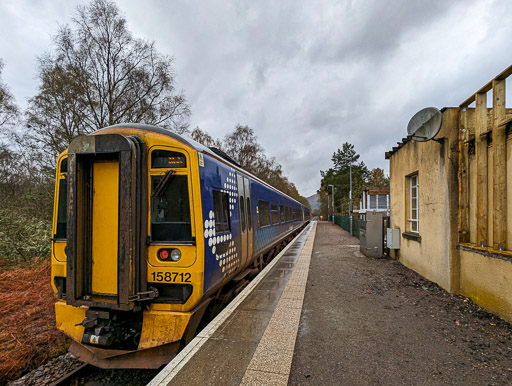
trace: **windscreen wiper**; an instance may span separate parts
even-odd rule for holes
[[[174,170],[168,170],[162,179],[155,188],[152,194],[152,197],[160,197],[169,183],[173,180],[175,173],[174,175]]]

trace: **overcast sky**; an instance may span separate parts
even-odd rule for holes
[[[215,137],[222,137],[238,123],[252,127],[269,156],[275,156],[303,196],[315,194],[320,184],[320,171],[332,167],[331,156],[345,141],[351,142],[369,168],[389,168],[383,154],[404,137],[409,119],[423,107],[457,106],[512,63],[512,2],[508,0],[437,0],[257,1],[208,1],[118,0],[117,4],[127,19],[128,27],[136,37],[155,41],[158,51],[174,56],[178,88],[184,90],[192,111],[190,127],[198,126]],[[0,5],[0,24],[1,28],[0,57],[5,63],[2,78],[22,108],[37,90],[36,71],[38,57],[52,46],[52,38],[60,25],[69,23],[77,5],[88,2],[71,0],[1,0]]]

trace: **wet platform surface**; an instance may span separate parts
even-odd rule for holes
[[[287,384],[299,322],[316,227],[316,223],[312,223],[277,257],[269,265],[217,318],[215,318],[149,385],[192,385]]]
[[[512,385],[512,328],[510,324],[483,310],[462,296],[450,294],[394,260],[383,258],[367,258],[360,253],[357,240],[339,227],[325,221],[312,224],[277,258],[154,379],[152,385],[392,385],[400,384],[409,385]]]

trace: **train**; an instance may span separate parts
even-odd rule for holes
[[[70,352],[81,360],[103,368],[158,368],[170,361],[220,309],[242,289],[310,220],[310,209],[249,173],[219,149],[206,147],[192,140],[157,126],[140,124],[117,124],[74,139],[66,150],[57,157],[51,252],[51,282],[56,295],[55,312],[57,328],[71,338]]]

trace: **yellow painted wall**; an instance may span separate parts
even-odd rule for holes
[[[488,184],[488,192],[487,196],[488,198],[488,217],[487,215],[488,223],[488,245],[493,245],[493,235],[494,227],[493,218],[492,214],[494,210],[493,201],[492,196],[493,198],[493,187],[494,181],[493,177],[494,159],[494,151],[492,145],[488,147],[488,180],[487,178]]]
[[[393,253],[403,264],[430,280],[449,290],[453,290],[453,286],[458,284],[452,279],[454,263],[452,259],[458,259],[457,252],[452,241],[457,235],[457,223],[454,215],[456,202],[452,198],[450,193],[457,189],[457,173],[453,158],[458,156],[452,147],[456,143],[457,133],[458,109],[448,109],[443,114],[443,125],[436,139],[444,137],[442,143],[435,141],[422,142],[410,141],[394,153],[390,158],[390,169],[391,223],[393,228],[400,228],[401,236],[407,229],[408,175],[417,172],[419,183],[419,233],[421,241],[411,240],[401,237],[399,253]]]
[[[507,232],[506,249],[512,252],[512,188],[512,136],[510,133],[507,137],[506,146],[506,153],[507,183]]]
[[[469,251],[461,250],[460,255],[461,294],[470,298],[485,309],[502,317],[512,323],[512,261],[484,255]]]

